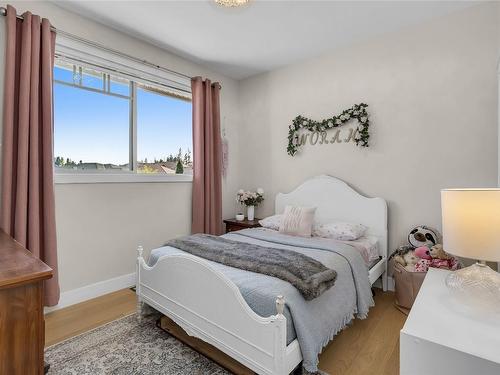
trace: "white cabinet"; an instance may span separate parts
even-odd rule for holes
[[[419,293],[406,322],[400,333],[400,375],[500,375],[500,315],[494,312],[470,308],[451,296],[445,284],[445,278],[449,271],[431,268],[427,274]]]

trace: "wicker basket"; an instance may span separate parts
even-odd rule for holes
[[[394,263],[395,297],[395,303],[397,308],[406,314],[408,314],[414,302],[426,275],[426,272],[408,272],[400,263]]]

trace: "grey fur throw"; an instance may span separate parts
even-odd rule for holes
[[[197,234],[169,241],[166,245],[174,247],[199,257],[229,266],[278,278],[291,283],[302,295],[307,300],[311,300],[317,297],[334,285],[337,275],[336,271],[328,268],[318,261],[300,253],[289,250],[265,247],[247,243],[229,240],[224,238],[206,234]]]

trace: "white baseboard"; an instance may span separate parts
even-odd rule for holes
[[[134,272],[129,274],[123,275],[118,277],[102,281],[76,289],[61,293],[58,305],[51,307],[46,307],[43,312],[47,313],[85,301],[94,298],[122,289],[128,288],[134,286],[136,281],[136,276]]]
[[[394,292],[395,291],[395,287],[394,278],[390,276],[388,276],[388,279],[387,290],[390,291]],[[382,280],[380,277],[378,280],[377,279],[373,285],[373,287],[375,287],[381,289],[382,289]]]
[[[388,278],[388,290],[391,291],[395,291],[395,285],[394,278],[390,276]]]

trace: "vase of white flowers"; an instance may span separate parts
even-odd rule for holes
[[[262,188],[258,188],[256,192],[246,191],[242,189],[239,190],[236,198],[237,202],[247,207],[247,218],[249,221],[253,221],[255,217],[255,207],[259,205],[264,199],[264,192]]]

